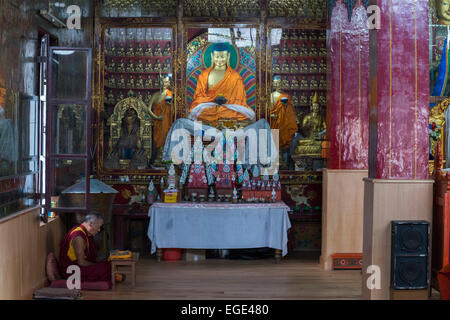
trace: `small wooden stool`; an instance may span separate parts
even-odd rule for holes
[[[134,289],[136,281],[135,266],[135,265],[139,258],[139,252],[132,252],[132,257],[129,259],[115,259],[111,260],[112,279],[112,287],[115,288],[115,274],[117,273],[128,274],[131,276],[132,286]],[[130,267],[130,270],[122,271],[124,270],[119,270],[119,266],[122,267]]]

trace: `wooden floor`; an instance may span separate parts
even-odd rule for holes
[[[136,288],[132,289],[128,278],[124,284],[118,284],[114,290],[100,292],[83,291],[84,300],[95,299],[162,299],[166,300],[189,299],[193,300],[202,299],[239,299],[274,300],[281,299],[285,300],[294,299],[361,299],[361,282],[362,276],[360,270],[323,271],[320,267],[318,259],[305,259],[287,257],[277,264],[274,259],[246,260],[208,259],[198,262],[191,262],[181,261],[171,262],[163,261],[158,263],[154,258],[141,259],[136,266],[137,273]]]

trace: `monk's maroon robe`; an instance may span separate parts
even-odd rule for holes
[[[77,259],[75,253],[72,243],[72,241],[76,236],[80,236],[86,243],[85,253],[85,259],[90,262],[95,263],[94,265],[86,266],[79,266],[81,271],[81,281],[111,281],[111,266],[110,262],[96,262],[96,258],[97,254],[93,237],[89,235],[85,227],[81,224],[72,228],[65,236],[61,243],[59,261],[60,273],[64,278],[68,278],[71,274],[66,272],[69,265],[78,265]]]

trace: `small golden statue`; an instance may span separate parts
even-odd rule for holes
[[[314,43],[311,46],[309,53],[309,56],[318,56],[318,52],[316,47]]]
[[[313,31],[311,31],[309,35],[309,40],[317,40],[317,34]]]
[[[294,106],[297,106],[298,104],[298,97],[294,95],[293,97],[292,95],[292,98]]]
[[[287,57],[290,56],[290,52],[286,42],[285,42],[283,46],[283,48],[281,52],[281,56],[283,57]]]
[[[317,140],[323,135],[326,128],[326,121],[324,116],[320,112],[320,107],[318,103],[317,96],[317,91],[313,98],[310,113],[305,116],[302,122],[301,129],[304,137],[298,140],[297,145],[295,151],[295,156],[310,157],[316,157],[321,158],[322,149],[321,146],[321,141]]]
[[[299,71],[299,67],[297,61],[293,61],[290,68],[292,74],[293,73],[298,73]]]
[[[297,79],[295,76],[292,80],[291,85],[291,89],[297,89],[299,88],[299,84]]]
[[[312,73],[316,73],[318,72],[318,68],[316,63],[313,59],[310,65],[309,72]]]
[[[280,56],[280,52],[278,46],[275,46],[272,52],[272,56],[274,57],[278,57]]]
[[[297,45],[294,44],[292,47],[291,56],[293,57],[297,57],[299,55],[299,51]]]
[[[291,33],[290,38],[292,40],[298,40],[298,37],[297,30],[293,30]]]
[[[136,67],[135,68],[135,72],[139,72],[140,73],[144,72],[144,68],[142,62],[140,61],[138,61],[138,63]]]
[[[126,56],[131,57],[133,57],[135,54],[135,50],[133,46],[131,46],[127,49],[126,54]]]
[[[305,31],[303,29],[300,33],[298,40],[308,40],[308,37]]]
[[[318,89],[318,83],[315,77],[316,76],[312,76],[311,80],[310,81],[310,89]]]
[[[305,60],[302,60],[301,63],[300,68],[300,72],[303,73],[308,73],[308,65]]]
[[[111,60],[107,66],[107,70],[111,72],[115,72],[115,64],[114,60]]]
[[[281,87],[284,89],[289,89],[290,87],[290,83],[288,79],[286,78],[288,77],[283,77],[281,83]]]
[[[300,89],[307,90],[305,89],[309,89],[309,84],[307,79],[305,78],[303,78],[300,83]]]
[[[326,72],[327,71],[327,67],[325,61],[326,60],[321,60],[319,66],[318,70],[319,70],[320,73]]]
[[[319,48],[319,56],[323,57],[327,56],[327,51],[325,46],[323,45],[322,44]]]
[[[300,53],[301,56],[305,56],[305,57],[309,55],[309,52],[307,46],[306,47],[305,43],[303,43],[301,48]]]
[[[147,59],[145,67],[145,72],[153,72],[153,67],[150,59]]]
[[[159,44],[160,43],[157,43],[154,51],[154,56],[162,56],[162,53],[161,48]]]
[[[117,51],[117,55],[120,56],[125,56],[125,50],[123,46],[121,46]]]
[[[147,46],[145,52],[145,56],[149,56],[149,57],[153,56],[153,53],[152,48],[150,44],[147,44]]]
[[[152,96],[150,93],[148,93],[145,98],[145,101],[144,102],[148,105],[150,103]]]
[[[117,67],[117,71],[120,72],[125,72],[125,69],[124,62],[122,59]]]
[[[167,59],[163,67],[163,72],[169,72],[170,70],[170,59]]]
[[[113,47],[109,48],[106,53],[109,55],[114,56],[116,55],[116,49],[113,45]]]
[[[327,85],[327,83],[324,76],[321,76],[319,83],[319,89],[326,89]]]
[[[144,51],[141,44],[139,43],[137,48],[136,51],[136,56],[139,56],[140,57],[144,55]]]
[[[119,82],[118,80],[117,87],[120,88],[124,88],[126,87],[125,80],[123,76],[124,75],[120,75]]]
[[[115,98],[112,92],[113,91],[110,91],[107,97],[106,103],[111,104],[115,104]]]
[[[126,68],[126,72],[131,73],[135,71],[134,65],[132,61],[130,61]]]
[[[156,59],[153,70],[155,71],[153,72],[162,72],[162,69],[159,59]]]
[[[282,72],[285,73],[289,73],[290,70],[289,65],[287,60],[286,59],[283,63],[282,68]]]
[[[150,89],[154,88],[153,87],[153,81],[151,76],[149,74],[145,82],[145,88]]]
[[[111,88],[116,88],[117,84],[116,85],[116,80],[114,76],[111,76],[110,78],[106,80],[106,85]]]
[[[122,101],[124,98],[124,96],[122,92],[121,91],[118,97],[118,101]]]
[[[133,77],[129,77],[127,84],[127,88],[135,88],[135,82]]]
[[[283,31],[282,33],[281,40],[288,40],[289,38],[288,33],[287,35],[287,31]]]
[[[281,72],[281,70],[279,64],[276,62],[275,62],[272,67],[273,68],[273,72],[277,73]]]
[[[303,106],[307,106],[308,104],[308,99],[306,95],[304,94],[306,93],[303,93],[300,98],[300,105]]]
[[[142,78],[143,77],[138,77],[136,83],[136,88],[137,88],[141,89],[144,88],[144,82]]]
[[[171,52],[170,43],[167,43],[163,53],[164,56],[170,56],[171,54]]]
[[[136,98],[142,101],[143,101],[143,98],[141,93],[139,91],[136,95]]]
[[[322,105],[326,105],[326,98],[325,94],[322,93],[319,98],[319,103]]]

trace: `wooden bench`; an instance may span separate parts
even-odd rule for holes
[[[128,274],[131,276],[132,286],[134,288],[136,283],[136,279],[135,266],[139,258],[139,252],[133,252],[131,258],[129,259],[112,259],[111,261],[112,279],[112,287],[115,288],[115,274],[121,273],[122,274]],[[126,270],[121,269],[124,267],[128,267],[127,268]]]

